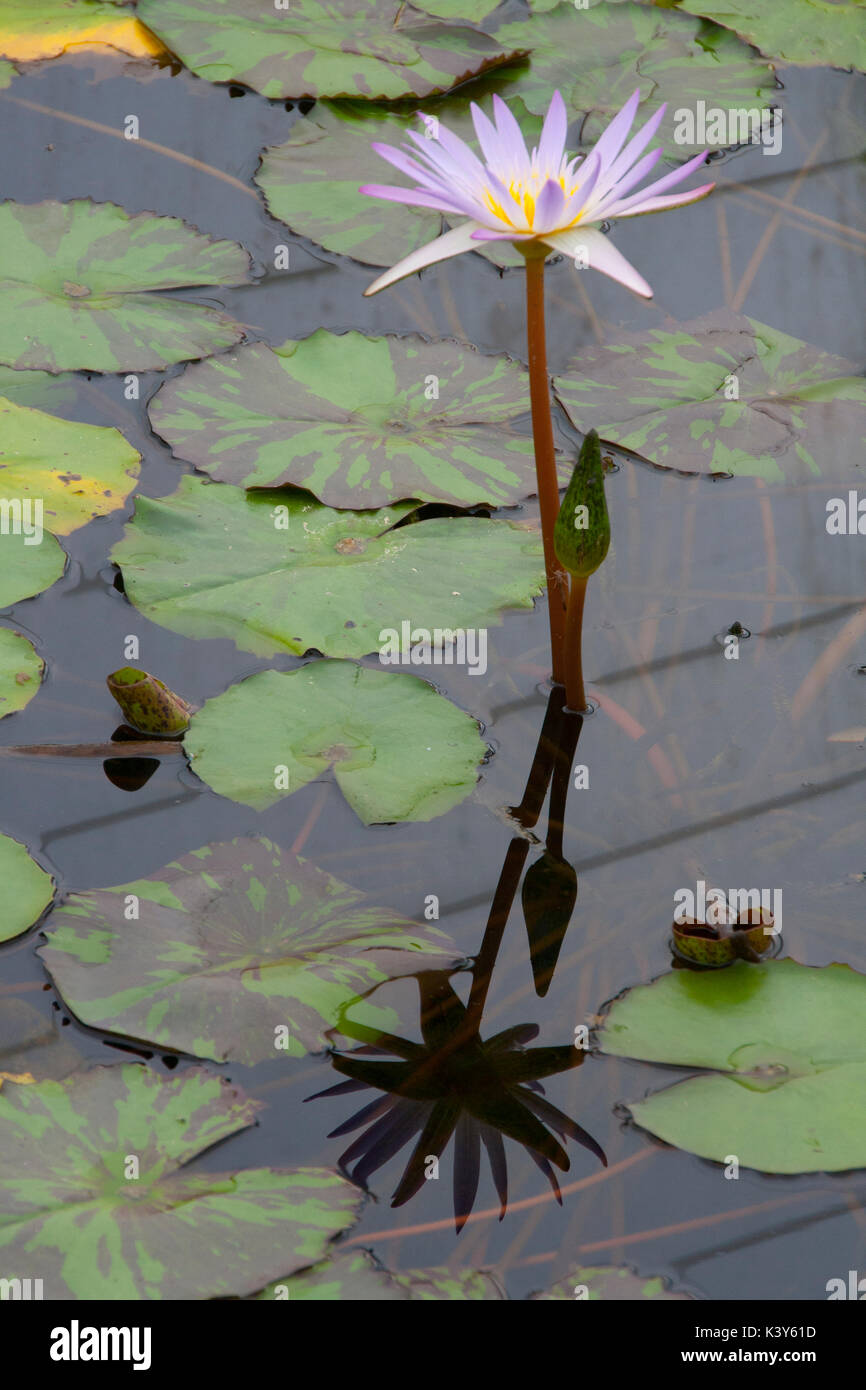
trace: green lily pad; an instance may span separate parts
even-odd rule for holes
[[[63,1080],[27,1085],[5,1083],[0,1094],[0,1147],[5,1157],[0,1179],[0,1257],[5,1269],[43,1280],[46,1300],[195,1300],[253,1293],[267,1281],[322,1259],[332,1240],[354,1222],[364,1196],[337,1173],[321,1168],[258,1168],[230,1172],[184,1171],[182,1166],[218,1142],[252,1125],[259,1106],[228,1082],[196,1066],[169,1078],[134,1063],[80,1071]]]
[[[24,708],[40,689],[44,663],[26,637],[5,627],[0,627],[0,719],[13,712]]]
[[[636,1122],[666,1142],[720,1163],[735,1156],[743,1166],[777,1174],[845,1170],[866,1167],[866,977],[839,963],[815,969],[786,958],[756,966],[741,962],[718,972],[677,971],[630,990],[612,1005],[600,1033],[601,1050],[607,1054],[685,1067],[709,1068],[715,1074],[685,1080],[628,1106]]]
[[[414,105],[393,113],[365,102],[317,102],[312,112],[294,125],[286,142],[266,149],[254,181],[262,188],[269,211],[293,230],[333,252],[350,256],[367,265],[388,266],[435,239],[444,228],[439,212],[384,201],[358,191],[363,184],[400,183],[400,177],[372,147],[374,141],[400,147],[407,139],[407,130],[433,131],[431,120],[441,118],[448,128],[473,146],[477,145],[467,99],[452,97],[444,101],[425,101],[426,122],[419,119]],[[524,265],[522,256],[506,243],[477,243],[477,253],[503,267]],[[542,119],[529,115],[518,97],[508,102],[530,145],[537,142]],[[464,219],[454,217],[455,226]]]
[[[730,32],[681,12],[651,5],[590,0],[589,9],[576,9],[571,0],[565,0],[553,10],[499,26],[494,33],[503,44],[531,50],[529,70],[513,81],[514,90],[532,112],[545,113],[553,90],[560,89],[571,112],[582,117],[581,140],[594,142],[637,87],[644,96],[635,121],[646,121],[664,101],[669,104],[656,138],[669,156],[684,159],[712,145],[712,141],[692,144],[675,140],[675,112],[703,100],[708,108],[767,110],[778,93],[770,66]]]
[[[761,477],[769,482],[853,479],[866,445],[866,383],[853,364],[746,317],[718,311],[674,328],[620,336],[605,346],[582,352],[554,382],[555,394],[578,429],[596,428],[604,440],[623,446],[659,466],[694,473],[722,473]]]
[[[249,257],[236,242],[213,240],[178,219],[143,212],[133,216],[115,204],[79,199],[65,203],[49,200],[37,204],[0,203],[0,285],[6,309],[0,331],[0,361],[16,367],[58,371],[84,369],[106,372],[160,368],[174,362],[198,358],[236,344],[243,336],[243,328],[213,308],[156,293],[161,290],[208,285],[238,285],[249,280]]]
[[[30,544],[36,534],[10,530],[6,534],[0,533],[0,609],[5,609],[50,587],[63,575],[67,561],[66,553],[53,536],[45,532],[38,544]]]
[[[30,856],[23,844],[8,836],[0,834],[0,882],[3,886],[3,905],[0,911],[0,941],[8,941],[23,933],[35,923],[53,898],[54,880]]]
[[[362,96],[366,99],[393,99],[409,95],[422,96],[443,91],[509,60],[514,54],[486,34],[463,25],[446,25],[398,0],[294,0],[284,9],[256,0],[138,0],[137,15],[194,73],[212,82],[241,81],[269,98],[339,96]]]
[[[408,616],[414,629],[477,629],[500,623],[502,608],[530,608],[543,583],[539,539],[513,523],[470,517],[432,519],[388,530],[413,510],[412,502],[376,512],[334,511],[301,492],[251,491],[186,475],[173,495],[159,500],[137,497],[134,517],[110,556],[122,569],[127,596],[149,619],[187,636],[231,638],[240,649],[265,657],[282,651],[299,655],[313,649],[330,656],[359,657],[381,649],[383,629],[398,631]]]
[[[22,999],[6,997],[0,1012],[0,1086],[7,1080],[20,1084],[30,1084],[47,1079],[60,1080],[82,1065],[82,1056],[70,1040],[68,1030],[61,1031],[58,1014],[54,1013],[48,1018]]]
[[[7,497],[38,499],[42,506],[43,525],[54,533],[64,536],[98,516],[104,516],[124,505],[139,475],[140,455],[116,428],[70,422],[0,397],[0,491]]]
[[[790,64],[823,65],[866,71],[866,5],[860,0],[854,3],[843,3],[838,0],[760,0],[759,5],[753,0],[682,0],[681,9],[715,22],[733,31],[768,57],[778,59]]]
[[[495,506],[513,504],[537,490],[532,439],[514,436],[510,422],[530,409],[527,372],[504,356],[490,357],[453,342],[429,343],[419,336],[370,338],[356,331],[335,335],[322,328],[307,339],[273,349],[262,343],[193,367],[161,388],[148,409],[152,426],[179,458],[188,460],[217,479],[251,488],[295,484],[334,508],[377,508],[402,499],[439,500],[463,506],[486,502]]]
[[[260,672],[207,702],[193,717],[184,743],[196,774],[218,793],[262,811],[330,770],[353,810],[365,824],[433,819],[460,803],[473,790],[486,749],[474,720],[417,677],[367,669],[349,662],[317,661],[289,673]]]
[[[13,64],[4,59],[0,61],[0,89],[4,89],[8,87],[17,74],[17,70]]]
[[[274,1281],[255,1296],[258,1301],[408,1301],[410,1295],[379,1263],[370,1251],[358,1249],[337,1255],[324,1262],[290,1276]]]
[[[364,894],[269,841],[246,838],[199,848],[145,879],[89,893],[74,893],[49,917],[40,954],[68,1008],[90,1026],[217,1061],[256,1062],[324,1050],[344,1011],[352,1004],[352,1017],[372,1028],[391,1028],[398,1022],[392,1011],[359,1000],[386,980],[426,969],[448,969],[461,959],[456,945],[436,928],[418,926],[390,910],[370,905]],[[125,915],[132,894],[139,902],[134,928]]]
[[[600,1301],[682,1301],[691,1299],[688,1294],[671,1290],[667,1280],[659,1276],[644,1277],[625,1267],[602,1267],[578,1267],[571,1276],[558,1282],[544,1291],[531,1294],[528,1301]]]
[[[76,377],[73,373],[53,374],[42,371],[20,370],[0,364],[0,396],[19,405],[44,409],[70,403],[76,399]]]

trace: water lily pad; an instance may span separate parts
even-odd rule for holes
[[[184,1171],[183,1166],[221,1140],[252,1125],[259,1106],[228,1082],[197,1067],[169,1078],[134,1063],[80,1071],[63,1080],[27,1085],[5,1084],[0,1095],[0,1144],[5,1160],[0,1177],[0,1259],[7,1270],[43,1279],[46,1300],[196,1300],[252,1293],[269,1280],[321,1260],[333,1239],[354,1222],[364,1196],[337,1173],[322,1168],[257,1168],[230,1172]]]
[[[8,87],[17,74],[17,70],[13,64],[5,60],[0,60],[0,89],[4,89]]]
[[[0,203],[0,285],[6,309],[0,331],[0,361],[15,367],[45,369],[54,372],[84,368],[104,372],[165,367],[169,363],[198,358],[238,343],[244,330],[220,311],[177,298],[158,295],[157,291],[204,285],[236,285],[248,281],[249,257],[235,242],[214,240],[178,219],[145,212],[133,216],[115,204],[79,199],[64,203],[52,200],[34,204]]]
[[[367,99],[389,99],[444,91],[509,59],[514,53],[477,29],[442,23],[398,0],[294,0],[282,9],[259,0],[139,0],[137,14],[192,71],[211,82],[241,81],[269,98],[337,96],[362,96]]]
[[[258,1301],[408,1301],[410,1294],[379,1263],[369,1250],[358,1249],[337,1255],[322,1263],[271,1283],[255,1296]]]
[[[578,429],[596,428],[604,439],[635,452],[657,465],[691,473],[721,472],[765,478],[768,482],[853,479],[866,447],[866,383],[853,364],[748,318],[721,310],[669,330],[650,330],[639,335],[622,335],[603,347],[583,351],[554,382],[555,393]]]
[[[75,401],[77,393],[76,384],[78,379],[73,373],[53,374],[42,371],[20,370],[0,364],[0,396],[19,405],[44,409],[53,408]]]
[[[376,142],[399,146],[407,141],[407,129],[433,133],[432,122],[440,117],[455,134],[477,147],[467,99],[452,97],[444,101],[425,101],[423,121],[414,105],[393,113],[365,102],[318,102],[308,116],[295,123],[286,142],[266,149],[255,181],[263,190],[269,211],[295,231],[329,250],[377,267],[391,264],[436,238],[444,228],[439,212],[386,202],[359,192],[361,185],[400,182],[371,145]],[[522,266],[523,258],[505,243],[478,243],[478,252],[499,265]],[[529,116],[518,97],[508,102],[531,146],[541,130],[541,117]]]
[[[5,1080],[19,1084],[31,1084],[48,1079],[59,1080],[78,1068],[82,1063],[81,1054],[71,1042],[68,1031],[61,1031],[58,1014],[54,1013],[48,1018],[23,1000],[12,997],[4,999],[0,1020],[0,1086]]]
[[[446,1266],[407,1271],[392,1272],[391,1277],[397,1285],[403,1287],[413,1300],[428,1301],[434,1300],[463,1301],[504,1301],[507,1296],[496,1274],[490,1270],[462,1269],[454,1271]]]
[[[54,893],[54,880],[30,856],[25,846],[9,836],[0,834],[0,882],[3,886],[3,905],[0,909],[0,941],[7,941],[21,934],[33,925],[51,901]]]
[[[478,24],[497,8],[501,0],[415,0],[415,8],[438,18],[464,20]]]
[[[108,45],[136,57],[147,57],[162,52],[162,46],[129,11],[119,7],[117,0],[35,0],[0,0],[0,54],[22,62],[54,57],[72,47]]]
[[[352,1018],[373,1027],[390,1028],[398,1021],[390,1010],[356,1001],[387,979],[426,969],[447,969],[461,959],[456,945],[436,928],[418,926],[390,910],[371,905],[364,894],[269,841],[244,838],[195,850],[145,879],[89,893],[73,893],[49,918],[40,954],[68,1008],[88,1025],[217,1061],[233,1060],[249,1064],[323,1050],[346,1008],[353,1004]],[[138,900],[138,919],[126,920],[131,895]]]
[[[190,461],[217,479],[253,488],[297,484],[334,508],[376,508],[408,497],[470,506],[477,503],[511,505],[537,490],[532,439],[514,436],[510,422],[530,409],[527,373],[505,356],[490,357],[453,342],[429,343],[419,336],[370,338],[356,331],[337,336],[321,328],[309,338],[273,349],[260,343],[191,368],[162,387],[148,409],[152,426],[178,457]]]
[[[705,1068],[715,1074],[685,1080],[628,1106],[636,1122],[668,1143],[721,1163],[736,1155],[741,1165],[773,1173],[836,1171],[866,1167],[866,977],[839,963],[815,969],[786,958],[756,966],[741,962],[716,973],[677,971],[630,990],[612,1005],[600,1033],[601,1050],[608,1054],[685,1067]]]
[[[790,64],[823,65],[866,71],[866,4],[859,0],[854,3],[845,3],[838,0],[760,0],[759,5],[753,0],[683,0],[679,8],[692,14],[704,17],[732,30],[767,56]]]
[[[135,514],[111,557],[122,569],[127,596],[149,619],[190,637],[228,637],[242,649],[260,656],[316,650],[330,656],[359,657],[380,649],[384,628],[400,631],[403,620],[427,629],[483,628],[501,622],[501,608],[530,607],[543,582],[538,538],[510,522],[474,517],[438,518],[388,530],[412,509],[411,503],[375,512],[336,511],[313,501],[305,493],[245,490],[187,475],[172,496],[158,500],[137,498]]]
[[[24,708],[39,690],[44,664],[27,638],[5,627],[0,627],[0,719],[13,712]]]
[[[138,479],[140,455],[116,428],[70,422],[0,397],[0,492],[7,497],[41,501],[44,528],[63,536],[99,516],[104,516],[123,506]]]
[[[6,534],[0,533],[0,609],[7,608],[50,587],[63,574],[67,559],[65,552],[52,535],[44,532],[39,544],[30,544],[35,533],[27,534],[10,530]]]
[[[647,120],[664,101],[669,104],[657,137],[669,156],[684,159],[710,146],[713,142],[681,143],[675,139],[675,112],[703,100],[708,108],[764,110],[778,94],[769,65],[728,31],[672,9],[633,3],[614,4],[591,0],[588,9],[576,9],[571,0],[565,0],[553,10],[499,26],[495,32],[501,43],[531,50],[529,70],[514,80],[514,88],[532,112],[545,112],[553,89],[560,89],[571,112],[582,117],[581,137],[584,142],[593,142],[637,87],[644,96],[635,121]]]
[[[645,1277],[637,1274],[628,1267],[577,1267],[572,1275],[558,1282],[544,1291],[530,1294],[529,1301],[644,1301],[680,1301],[691,1299],[688,1294],[671,1290],[667,1280],[660,1276]]]
[[[364,823],[431,820],[461,802],[474,789],[478,766],[486,751],[474,720],[417,677],[363,668],[350,662],[318,661],[286,674],[269,671],[256,674],[209,701],[193,717],[185,742],[195,773],[219,793],[261,811],[331,770],[350,806]]]

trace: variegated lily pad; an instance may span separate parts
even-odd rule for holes
[[[507,61],[515,54],[484,33],[464,25],[449,25],[417,11],[401,0],[295,0],[279,5],[258,0],[138,0],[138,17],[195,73],[212,82],[241,81],[269,98],[337,96],[362,96],[366,99],[388,99],[446,91],[459,83]]]
[[[408,618],[412,630],[484,628],[501,622],[501,609],[530,606],[543,585],[540,539],[513,523],[476,517],[436,518],[389,530],[414,509],[411,502],[375,512],[336,511],[313,501],[305,493],[242,489],[187,475],[175,493],[164,499],[137,498],[135,514],[111,557],[122,569],[127,596],[146,617],[186,636],[230,638],[242,649],[260,656],[316,650],[329,656],[358,657],[380,650],[384,628],[399,633]]]
[[[322,1260],[334,1238],[354,1223],[364,1199],[359,1190],[336,1173],[323,1168],[257,1168],[234,1171],[185,1171],[183,1166],[220,1141],[252,1125],[259,1107],[228,1082],[196,1066],[170,1078],[133,1063],[72,1073],[67,1079],[20,1086],[6,1081],[0,1094],[0,1148],[5,1156],[0,1178],[0,1261],[6,1270],[42,1280],[45,1300],[194,1300],[250,1294],[270,1280]]]
[[[54,880],[30,856],[24,844],[6,835],[0,834],[0,882],[3,886],[3,903],[0,909],[0,942],[9,940],[21,934],[34,924],[53,898]]]
[[[27,638],[5,627],[0,627],[0,719],[13,712],[24,708],[39,690],[44,664]]]
[[[848,3],[843,0],[740,0],[681,0],[680,7],[683,11],[706,18],[736,32],[740,37],[760,50],[766,57],[780,59],[786,63],[812,66],[823,65],[866,71],[866,4],[861,0]]]
[[[637,87],[644,96],[636,120],[647,120],[664,101],[669,105],[657,137],[670,157],[684,159],[713,144],[713,140],[680,143],[675,137],[677,111],[703,100],[708,108],[765,110],[778,95],[770,65],[730,32],[673,9],[644,4],[591,0],[584,10],[565,0],[554,9],[501,25],[494,31],[502,44],[531,49],[529,70],[513,80],[514,90],[532,112],[545,112],[553,89],[560,89],[571,112],[582,119],[581,137],[584,142],[594,141]],[[717,147],[736,142],[722,138]]]
[[[138,479],[140,455],[116,428],[70,422],[0,397],[0,491],[4,496],[30,500],[31,510],[38,503],[45,529],[63,536],[99,516],[104,516],[123,506]]]
[[[418,116],[416,103],[394,112],[363,102],[318,102],[304,119],[295,123],[285,143],[265,149],[255,181],[262,188],[270,212],[293,230],[331,251],[343,254],[369,265],[388,266],[436,238],[443,229],[442,217],[436,211],[383,201],[359,192],[361,185],[400,182],[399,178],[371,146],[375,141],[400,147],[407,139],[408,128],[432,137],[439,115],[451,131],[475,146],[476,140],[467,99],[452,97],[442,101],[425,101],[423,119]],[[506,243],[478,243],[477,253],[501,266],[519,266],[524,259]],[[537,140],[541,127],[541,117],[529,115],[518,96],[508,101],[531,147]]]
[[[53,1010],[49,1018],[20,998],[6,997],[0,1012],[0,1087],[6,1080],[23,1085],[49,1079],[58,1080],[80,1067],[83,1062],[82,1055],[73,1044],[68,1030],[61,1030],[59,1015]]]
[[[332,1301],[337,1302],[360,1301],[409,1301],[409,1293],[379,1263],[369,1251],[361,1248],[337,1255],[320,1264],[273,1282],[256,1295],[258,1301]]]
[[[866,1168],[866,977],[839,963],[816,969],[785,958],[756,965],[740,962],[715,972],[676,971],[632,989],[613,1002],[600,1033],[601,1051],[614,1055],[681,1067],[703,1068],[712,1074],[686,1079],[628,1106],[637,1124],[671,1144],[706,1158],[775,1173],[835,1171]]]
[[[555,393],[575,425],[583,431],[595,427],[604,440],[623,446],[659,466],[692,473],[727,473],[793,483],[818,478],[830,481],[854,480],[866,457],[866,382],[853,364],[746,317],[720,311],[670,329],[621,336],[602,347],[584,350],[554,382]]]
[[[115,204],[78,199],[66,203],[50,200],[34,204],[0,203],[0,287],[6,307],[0,331],[0,362],[21,368],[45,369],[52,372],[85,368],[102,372],[165,367],[168,363],[198,358],[236,344],[243,336],[243,328],[213,308],[156,293],[182,287],[242,284],[249,279],[249,259],[242,247],[231,241],[214,241],[179,219],[147,213],[131,215]]]
[[[360,999],[386,980],[426,969],[448,969],[461,958],[454,943],[434,926],[418,926],[390,910],[370,904],[364,894],[267,840],[240,839],[195,850],[147,878],[95,892],[71,894],[47,921],[46,944],[39,952],[68,1008],[88,1025],[217,1061],[255,1062],[323,1050],[350,1004],[353,1018],[372,1028],[392,1029],[398,1020],[391,1010]],[[129,920],[130,900],[136,903],[137,918]]]
[[[188,460],[218,480],[257,488],[295,484],[334,508],[377,508],[402,499],[440,500],[459,505],[515,503],[537,489],[531,438],[515,436],[510,423],[530,408],[527,373],[504,356],[490,357],[453,342],[429,343],[419,336],[369,338],[356,331],[337,336],[321,328],[307,339],[273,348],[258,343],[192,368],[163,386],[148,408],[152,426],[179,458]]]
[[[690,1300],[690,1295],[672,1290],[667,1280],[659,1276],[644,1277],[625,1267],[588,1267],[578,1266],[569,1277],[558,1282],[544,1291],[531,1294],[530,1301],[672,1301]]]
[[[207,702],[194,716],[184,742],[195,772],[217,792],[261,811],[331,770],[350,806],[365,824],[428,820],[445,813],[472,793],[486,749],[474,720],[420,679],[410,675],[371,670],[349,662],[317,661],[289,673],[260,672]]]

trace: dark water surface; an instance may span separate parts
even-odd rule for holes
[[[518,900],[490,989],[485,1032],[535,1020],[544,1044],[563,1044],[615,994],[668,969],[673,892],[702,878],[726,887],[756,883],[784,888],[784,953],[812,966],[840,960],[866,971],[866,743],[830,741],[836,732],[866,725],[866,591],[861,540],[825,535],[825,501],[841,489],[820,481],[799,487],[673,476],[624,457],[606,484],[614,540],[608,561],[589,584],[584,655],[587,680],[608,703],[584,723],[579,749],[591,786],[571,793],[563,853],[579,872],[579,898],[550,995],[535,998]],[[261,147],[284,140],[299,111],[121,56],[79,55],[36,67],[0,95],[4,133],[0,159],[4,196],[22,201],[86,197],[183,217],[211,235],[242,241],[263,277],[255,286],[182,296],[222,305],[256,337],[275,344],[321,327],[450,335],[524,358],[523,279],[466,256],[368,301],[360,297],[373,272],[303,242],[268,217],[252,180]],[[448,1167],[401,1211],[388,1208],[407,1150],[373,1178],[374,1202],[354,1234],[392,1267],[498,1264],[514,1297],[568,1275],[576,1265],[629,1263],[645,1274],[665,1273],[700,1295],[726,1299],[821,1299],[827,1279],[862,1265],[866,1178],[861,1174],[777,1179],[747,1171],[727,1182],[720,1167],[655,1143],[614,1109],[674,1079],[673,1069],[591,1056],[580,1069],[546,1082],[547,1096],[600,1140],[613,1171],[555,1204],[529,1156],[509,1142],[510,1202],[533,1204],[470,1223],[455,1240]],[[500,809],[520,800],[544,713],[548,635],[543,607],[491,629],[487,676],[435,667],[430,679],[483,722],[493,753],[474,797],[431,824],[363,828],[328,776],[260,815],[209,792],[179,760],[169,761],[134,795],[110,784],[97,760],[3,759],[0,830],[25,841],[66,892],[130,881],[209,841],[262,832],[288,848],[300,837],[311,860],[405,914],[420,918],[426,894],[441,897],[441,925],[469,956],[476,952],[512,830]],[[721,189],[686,214],[619,224],[616,243],[654,285],[656,300],[644,304],[607,279],[554,266],[548,280],[549,356],[554,372],[581,346],[728,305],[858,364],[866,357],[862,309],[866,262],[862,147],[863,81],[838,72],[783,72],[784,150],[776,159],[748,149],[716,163]],[[3,743],[106,741],[119,720],[103,678],[122,663],[125,634],[139,635],[142,665],[197,704],[267,664],[292,669],[295,659],[259,662],[224,641],[189,641],[147,622],[115,587],[107,553],[124,528],[119,513],[64,539],[72,560],[62,581],[2,619],[31,637],[48,666],[40,697],[2,724]],[[225,1070],[267,1105],[259,1125],[199,1159],[200,1168],[334,1162],[345,1142],[325,1134],[353,1111],[353,1098],[301,1103],[334,1079],[326,1058]],[[141,493],[166,495],[186,469],[148,429],[145,401],[168,371],[142,375],[142,401],[125,402],[121,377],[80,376],[77,400],[50,410],[119,428],[143,455]],[[0,950],[0,993],[57,1010],[37,957],[35,931]],[[117,136],[128,113],[138,114],[143,138],[213,167],[194,168]],[[416,988],[407,981],[382,992],[417,1038]],[[118,1059],[100,1035],[68,1021],[65,1031],[91,1059]],[[716,636],[737,620],[752,633],[736,662],[726,661]],[[572,1145],[567,1184],[599,1174],[595,1159]],[[291,244],[291,270],[269,272],[278,243]],[[483,1171],[476,1211],[497,1205],[489,1175]],[[111,134],[64,119],[63,113],[111,128]]]

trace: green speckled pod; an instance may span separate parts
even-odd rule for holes
[[[146,672],[125,666],[107,677],[107,686],[120,707],[127,722],[142,733],[158,736],[176,736],[188,728],[192,709],[183,699],[170,690],[162,681]]]
[[[554,527],[554,548],[560,564],[574,576],[586,579],[599,568],[607,553],[610,542],[610,525],[604,489],[604,474],[598,433],[592,429],[585,438]]]

